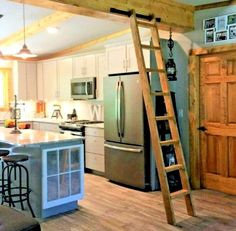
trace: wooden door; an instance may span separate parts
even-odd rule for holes
[[[200,72],[201,76],[200,81],[200,117],[201,125],[207,129],[201,132],[200,146],[201,156],[201,182],[203,187],[220,191],[236,195],[236,56],[235,52],[227,52],[225,53],[203,56],[200,60],[201,67]]]

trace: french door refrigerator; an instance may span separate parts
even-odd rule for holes
[[[146,189],[150,187],[150,149],[148,125],[146,123],[146,119],[145,115],[140,82],[138,74],[132,74],[128,75],[115,75],[104,78],[104,120],[105,142],[105,174],[107,178],[114,182],[142,189]]]

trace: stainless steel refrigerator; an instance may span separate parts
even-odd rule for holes
[[[151,174],[150,164],[151,166],[150,150],[149,133],[145,115],[139,76],[138,74],[131,74],[129,75],[122,75],[110,76],[104,79],[104,118],[105,140],[105,176],[112,181],[126,185],[142,189],[150,188]],[[153,168],[155,169],[155,164]]]

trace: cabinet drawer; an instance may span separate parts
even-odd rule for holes
[[[98,171],[103,172],[105,172],[104,163],[104,156],[97,154],[86,152],[85,161],[86,168],[87,168]]]
[[[93,136],[100,136],[104,137],[104,129],[102,128],[98,128],[86,127],[85,132],[86,135]]]
[[[85,141],[85,147],[86,151],[94,153],[103,154],[104,156],[104,138],[102,137],[90,136],[86,136]]]

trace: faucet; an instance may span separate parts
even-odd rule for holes
[[[11,134],[20,134],[21,132],[18,128],[18,120],[17,122],[19,115],[19,109],[17,109],[17,105],[18,105],[17,101],[17,97],[18,96],[14,95],[14,108],[12,109],[14,113],[13,112],[14,116],[14,119],[15,123],[14,128],[11,132]],[[17,113],[18,111],[18,115],[17,117]]]

